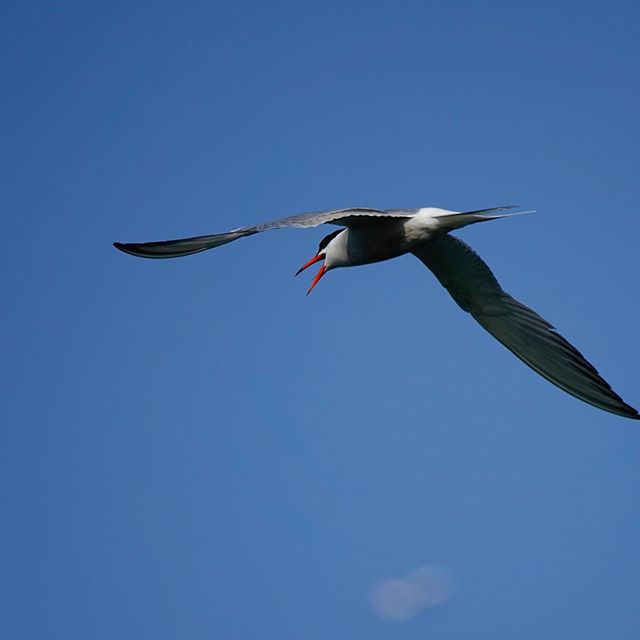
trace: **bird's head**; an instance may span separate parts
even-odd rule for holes
[[[335,266],[333,258],[337,248],[334,241],[345,229],[338,229],[322,239],[319,245],[317,253],[297,271],[296,276],[313,264],[320,261],[324,261],[319,271],[314,278],[307,292],[308,295],[326,272]]]

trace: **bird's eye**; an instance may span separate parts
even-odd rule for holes
[[[322,252],[331,241],[335,237],[342,232],[342,229],[338,229],[338,230],[333,232],[321,240],[320,245],[319,243],[318,253]]]

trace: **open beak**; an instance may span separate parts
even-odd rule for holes
[[[306,269],[310,266],[319,261],[324,260],[326,254],[322,253],[319,253],[302,266],[296,273],[296,276]],[[326,268],[324,263],[321,268],[314,278],[312,282],[310,287],[307,292],[307,296],[313,289],[322,277],[326,272]]]

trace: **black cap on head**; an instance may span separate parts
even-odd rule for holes
[[[343,231],[343,229],[338,229],[325,237],[322,239],[319,245],[318,252],[316,253],[321,253],[326,246],[328,245],[330,241]]]

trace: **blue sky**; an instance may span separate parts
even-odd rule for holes
[[[147,262],[117,253],[110,242],[152,240],[215,232],[302,211],[347,206],[480,208],[513,203],[538,210],[535,214],[465,229],[458,234],[486,259],[507,290],[551,320],[597,367],[629,404],[640,405],[637,329],[640,50],[637,2],[328,2],[8,3],[1,21],[4,327],[1,474],[3,514],[1,636],[15,639],[236,638],[636,638],[638,625],[640,433],[637,424],[599,411],[564,394],[533,374],[459,310],[424,267],[412,257],[329,274],[307,299],[308,274],[292,277],[328,230],[272,232],[187,259]],[[387,579],[413,575],[427,565],[441,568],[456,584],[450,601],[405,620],[386,620],[371,607],[372,589]]]

